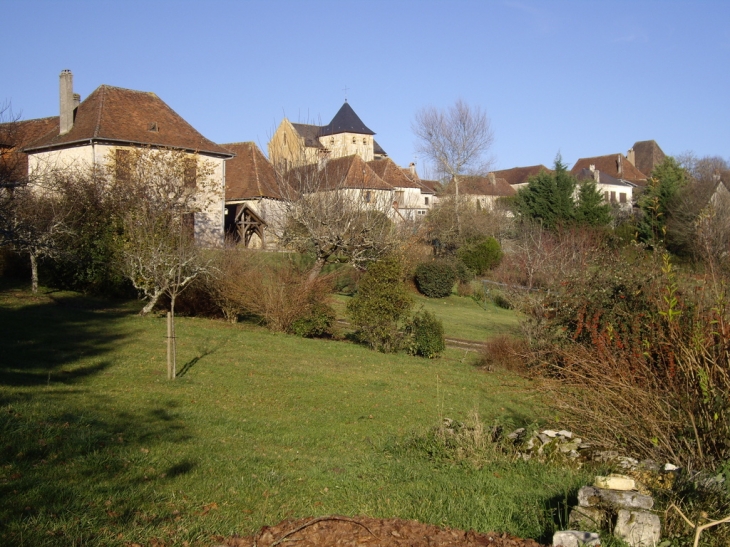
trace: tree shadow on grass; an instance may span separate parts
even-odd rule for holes
[[[33,295],[19,292],[17,297],[4,300],[3,304],[10,302],[10,306],[0,305],[0,385],[11,386],[36,386],[56,382],[71,383],[103,371],[110,365],[110,361],[100,359],[96,363],[80,366],[72,366],[81,359],[87,360],[99,358],[119,346],[120,342],[132,333],[119,324],[119,319],[129,314],[128,310],[101,309],[84,298],[71,296],[55,300],[47,295]]]
[[[182,413],[175,410],[175,405],[157,401],[144,408],[122,411],[109,405],[103,394],[85,394],[84,403],[60,397],[40,410],[22,405],[17,407],[7,406],[0,414],[0,495],[0,545],[19,544],[20,537],[28,544],[47,544],[49,533],[57,534],[56,544],[74,544],[81,537],[97,536],[99,544],[110,542],[119,534],[154,524],[171,524],[180,510],[185,511],[184,501],[175,506],[160,500],[159,489],[194,473],[199,465],[197,459],[184,451],[192,438]],[[73,515],[85,515],[80,521]]]

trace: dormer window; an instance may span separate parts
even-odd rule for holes
[[[148,124],[148,131],[154,132],[158,132],[159,131],[157,122],[151,122],[149,123]]]

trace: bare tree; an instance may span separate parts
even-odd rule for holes
[[[455,205],[455,215],[457,223],[457,231],[461,232],[461,223],[459,215],[459,177],[466,174],[486,173],[489,162],[486,156],[494,141],[494,136],[488,116],[479,106],[473,107],[459,99],[454,105],[444,110],[432,106],[423,108],[416,113],[411,129],[417,137],[417,151],[421,153],[433,163],[438,173],[447,178],[454,187]]]
[[[170,323],[168,327],[168,377],[174,378],[176,374],[174,314],[176,299],[194,279],[210,271],[210,261],[203,258],[196,244],[194,231],[195,213],[207,209],[207,200],[213,199],[212,167],[202,160],[183,151],[162,149],[133,149],[114,156],[109,163],[109,173],[114,194],[123,203],[118,210],[124,210],[124,243],[122,251],[122,270],[136,288],[148,301],[139,314],[145,315],[152,310],[161,296],[166,295],[170,301]]]
[[[359,156],[350,156],[297,167],[277,174],[278,191],[283,197],[276,218],[269,218],[269,225],[283,244],[302,252],[312,252],[316,259],[308,277],[310,283],[314,281],[328,261],[346,261],[358,268],[363,268],[365,263],[378,258],[389,251],[396,241],[392,219],[393,189],[383,182]]]

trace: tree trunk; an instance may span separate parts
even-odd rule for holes
[[[170,313],[171,321],[172,343],[172,379],[176,379],[176,336],[174,316],[175,296],[171,296]]]
[[[326,258],[318,257],[316,260],[314,265],[310,271],[307,280],[307,286],[312,285],[321,272],[326,262]]]
[[[150,313],[154,308],[159,299],[162,294],[162,291],[155,291],[148,302],[139,313],[139,315],[144,316]]]
[[[459,211],[459,205],[460,207],[459,198],[459,183],[458,176],[454,176],[453,180],[455,187],[455,199],[454,208],[457,227],[457,237],[460,238],[461,234],[461,223]]]
[[[31,272],[31,287],[33,293],[37,293],[38,289],[38,275],[37,256],[35,252],[31,250],[30,254]]]

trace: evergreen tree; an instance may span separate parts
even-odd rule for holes
[[[649,242],[664,242],[671,246],[673,241],[670,233],[667,238],[667,228],[678,205],[680,192],[688,182],[689,177],[685,169],[681,167],[675,158],[669,156],[653,170],[651,176],[640,198],[639,203],[643,216],[638,226],[640,239]]]
[[[596,227],[608,225],[611,222],[610,205],[606,203],[596,184],[593,180],[587,180],[579,183],[578,203],[575,212],[576,221],[581,224],[585,224]]]
[[[518,192],[515,202],[517,212],[525,218],[542,221],[543,225],[549,229],[553,229],[560,225],[572,223],[575,219],[576,209],[573,196],[576,188],[576,180],[568,171],[559,153],[555,161],[553,174],[544,171],[529,179],[528,186]]]

